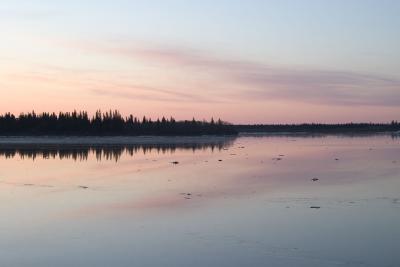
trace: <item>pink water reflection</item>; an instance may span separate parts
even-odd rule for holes
[[[351,137],[284,137],[240,137],[233,143],[217,149],[179,149],[163,152],[156,150],[118,153],[118,161],[113,157],[99,159],[92,150],[82,159],[71,157],[18,157],[0,157],[0,210],[3,215],[0,219],[0,266],[109,266],[111,260],[114,266],[255,266],[264,266],[267,261],[273,266],[298,266],[302,267],[333,266],[392,266],[400,261],[397,249],[400,245],[395,236],[399,225],[400,141],[387,136]]]

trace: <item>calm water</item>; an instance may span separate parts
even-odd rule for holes
[[[389,136],[355,137],[337,137],[241,137],[216,143],[114,146],[70,147],[54,146],[40,149],[22,146],[0,148],[0,266],[217,266],[400,266],[400,140]]]

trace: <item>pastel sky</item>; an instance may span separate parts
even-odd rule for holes
[[[173,116],[179,119],[200,119],[219,118],[236,123],[263,123],[381,121],[400,120],[400,1],[379,0],[270,0],[204,0],[200,1],[182,0],[85,0],[0,0],[0,114],[8,111],[16,113],[31,111],[69,111],[75,109],[84,109],[92,112],[99,108],[103,110],[118,109],[124,114],[144,115],[154,117]]]

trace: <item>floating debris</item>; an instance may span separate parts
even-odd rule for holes
[[[181,194],[184,198],[185,199],[191,199],[192,197],[192,193],[180,193],[180,196]]]
[[[78,186],[79,188],[84,189],[88,189],[90,187],[86,186]]]
[[[311,180],[314,182],[319,180],[319,178],[312,178]]]
[[[221,162],[224,160],[220,159],[217,161]]]
[[[172,161],[174,162],[170,162],[175,165],[179,164],[179,162],[177,161]]]
[[[314,209],[320,209],[322,207],[318,206],[312,206],[309,208]]]

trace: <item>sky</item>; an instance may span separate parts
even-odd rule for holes
[[[233,123],[384,122],[400,119],[400,1],[379,0],[269,0],[204,0],[200,1],[168,0],[85,0],[0,0],[0,113],[8,112],[19,113],[33,110],[40,112],[87,110],[92,113],[96,110],[118,109],[125,115],[131,114],[155,118],[165,116],[180,119],[202,119],[219,118]]]

